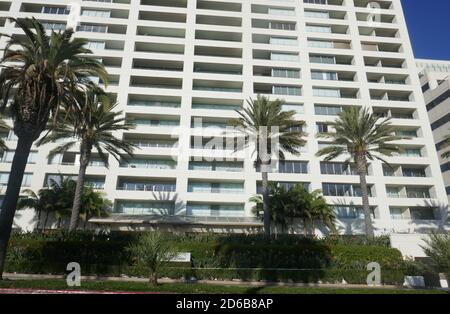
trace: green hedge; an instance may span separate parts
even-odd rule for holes
[[[343,278],[349,283],[365,283],[368,272],[365,266],[370,262],[377,261],[382,266],[382,279],[384,284],[402,284],[404,275],[413,272],[403,260],[399,251],[385,246],[383,241],[362,245],[361,239],[344,241],[335,239],[319,240],[307,238],[288,236],[267,242],[262,236],[226,235],[168,235],[168,241],[172,241],[179,252],[191,252],[192,261],[190,265],[171,264],[161,270],[160,276],[174,278],[216,279],[221,280],[233,279],[308,282],[341,282]],[[7,272],[54,274],[64,274],[67,263],[72,262],[81,263],[83,275],[105,275],[118,276],[122,275],[146,277],[149,271],[132,266],[131,260],[125,248],[137,238],[135,233],[101,235],[79,234],[72,236],[56,233],[44,235],[34,234],[13,234],[8,253],[6,268]]]

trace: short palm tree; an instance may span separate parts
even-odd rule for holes
[[[448,135],[447,135],[444,141],[442,146],[440,147],[443,149],[450,147],[450,134]],[[443,158],[450,158],[450,150],[449,150],[445,152],[441,155],[442,157]]]
[[[312,218],[310,222],[312,227],[313,234],[315,234],[315,221],[320,222],[324,224],[328,228],[329,228],[332,233],[336,233],[336,217],[334,212],[330,205],[328,205],[325,199],[322,195],[320,190],[315,190],[309,194],[309,206]]]
[[[373,238],[374,232],[371,217],[368,188],[366,179],[367,173],[367,161],[377,159],[389,165],[383,158],[383,156],[392,156],[393,153],[399,151],[399,147],[390,143],[402,138],[394,135],[396,130],[390,123],[390,118],[384,120],[380,122],[380,118],[370,112],[368,108],[360,109],[356,107],[350,107],[341,112],[335,122],[330,123],[336,132],[320,134],[317,137],[322,138],[330,139],[333,144],[318,151],[317,156],[324,156],[327,162],[342,156],[347,156],[346,163],[348,165],[352,162],[356,164],[356,169],[359,176],[362,195],[366,235]]]
[[[50,213],[54,211],[56,199],[54,198],[55,194],[53,190],[49,188],[39,190],[37,194],[33,191],[28,189],[23,191],[26,197],[20,198],[17,205],[17,210],[31,208],[35,210],[37,214],[36,221],[37,219],[36,228],[37,230],[41,230],[44,232],[47,225],[48,218]],[[41,218],[43,214],[45,214],[45,218]],[[42,219],[44,220],[42,226],[41,223]]]
[[[122,111],[116,111],[117,103],[113,103],[106,94],[98,88],[79,95],[85,99],[78,102],[82,105],[79,109],[73,110],[66,115],[62,113],[60,121],[49,135],[43,138],[39,143],[40,145],[67,139],[72,139],[64,142],[50,152],[50,156],[63,153],[80,143],[80,163],[75,194],[73,201],[69,232],[75,231],[78,225],[82,200],[83,191],[85,184],[85,177],[86,171],[91,159],[93,149],[96,150],[100,158],[108,168],[109,167],[108,156],[107,152],[112,155],[118,162],[122,158],[132,155],[135,145],[131,143],[116,137],[113,132],[129,130],[134,126],[126,123]]]
[[[264,213],[264,230],[267,237],[270,237],[271,218],[270,214],[269,197],[269,187],[268,174],[271,162],[271,156],[278,154],[282,160],[285,152],[297,155],[300,153],[300,148],[305,145],[304,135],[302,128],[304,122],[295,119],[296,111],[283,111],[283,107],[284,101],[278,99],[271,101],[265,96],[258,95],[256,100],[251,99],[247,101],[248,106],[241,111],[237,111],[240,117],[230,121],[230,125],[236,127],[238,131],[245,135],[247,139],[246,145],[255,144],[256,158],[255,166],[261,168],[262,180],[263,209]]]
[[[82,204],[80,212],[80,218],[83,222],[83,229],[86,230],[87,222],[93,217],[97,217],[102,218],[110,216],[112,204],[110,200],[108,200],[102,192],[94,190],[93,186],[88,186],[84,188],[82,200]]]
[[[7,107],[13,121],[13,128],[18,140],[16,149],[12,164],[5,197],[0,211],[0,279],[3,272],[6,254],[22,180],[27,161],[33,142],[39,138],[47,126],[50,118],[56,118],[62,104],[72,104],[74,91],[91,81],[90,77],[100,77],[103,82],[107,82],[107,72],[99,61],[89,56],[92,52],[85,48],[87,40],[73,37],[74,30],[68,29],[61,33],[52,32],[49,36],[42,24],[34,19],[9,19],[24,31],[24,36],[17,36],[1,35],[9,38],[0,63],[2,70],[0,74],[0,110],[4,112]]]

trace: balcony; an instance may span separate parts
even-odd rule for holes
[[[194,65],[194,72],[197,73],[223,74],[226,75],[242,75],[242,71],[243,67],[242,65],[234,64],[225,64],[211,63],[195,62]]]
[[[223,81],[201,80],[194,80],[193,83],[193,90],[200,91],[220,92],[231,93],[241,93],[243,84],[242,82],[228,81]]]
[[[188,192],[193,193],[203,193],[224,194],[244,194],[244,183],[238,182],[208,182],[189,180],[188,185]]]
[[[152,180],[132,178],[119,178],[117,188],[117,190],[132,191],[160,192],[176,192],[176,185],[175,181],[160,180],[156,181]]]
[[[182,89],[182,78],[168,78],[154,77],[136,76],[132,76],[130,82],[130,87],[146,88],[169,89]]]
[[[198,0],[197,3],[197,9],[208,10],[226,11],[231,12],[241,12],[242,10],[242,4],[240,3],[233,3],[222,1],[224,2],[216,1]]]

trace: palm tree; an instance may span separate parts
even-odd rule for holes
[[[85,186],[82,199],[82,204],[80,212],[80,218],[83,222],[83,229],[86,230],[87,223],[91,217],[109,217],[110,215],[112,205],[111,201],[105,198],[103,193],[97,191],[91,186]]]
[[[11,130],[10,129],[10,128],[6,122],[0,117],[0,130],[7,131]],[[3,138],[0,138],[0,152],[4,152],[8,150],[8,148],[5,143]]]
[[[5,48],[3,57],[0,61],[2,68],[0,75],[0,89],[1,93],[0,108],[3,112],[7,107],[13,120],[13,129],[18,138],[17,146],[13,160],[6,192],[0,215],[0,280],[3,272],[7,249],[24,172],[33,142],[38,139],[46,128],[50,118],[55,119],[58,115],[60,107],[64,104],[74,104],[73,91],[90,81],[90,77],[99,77],[107,84],[107,74],[101,63],[87,54],[93,53],[84,47],[88,40],[73,37],[74,30],[69,29],[61,33],[52,32],[49,37],[41,23],[34,19],[9,19],[24,31],[24,37],[4,35],[10,39]]]
[[[264,213],[264,230],[267,237],[270,237],[271,231],[269,188],[268,174],[271,161],[271,155],[279,154],[280,159],[284,159],[284,152],[298,155],[301,147],[305,145],[304,134],[302,128],[304,122],[295,119],[296,111],[283,111],[283,107],[284,101],[278,99],[271,101],[265,96],[258,95],[256,100],[251,99],[247,101],[248,107],[238,112],[239,118],[230,120],[230,124],[238,129],[238,131],[245,135],[247,139],[246,143],[247,147],[252,141],[255,146],[256,154],[255,166],[261,168],[262,180],[263,209]]]
[[[289,214],[291,212],[290,208],[291,204],[288,198],[288,193],[285,188],[285,187],[278,184],[272,182],[270,184],[269,191],[270,209],[271,221],[276,227],[280,226],[283,233],[286,230],[292,220]],[[255,195],[250,198],[248,202],[255,203],[253,210],[257,217],[264,219],[263,208],[263,200],[261,195]]]
[[[312,233],[315,234],[315,221],[321,222],[329,229],[330,229],[332,233],[336,233],[336,217],[330,205],[327,204],[325,199],[322,195],[320,190],[316,190],[309,193],[308,206],[311,213],[312,219],[311,218]]]
[[[441,149],[446,148],[450,146],[450,134],[448,135],[447,135],[441,147]],[[449,150],[445,152],[441,155],[443,159],[447,158],[450,158],[450,150]]]
[[[81,107],[68,113],[56,126],[53,131],[39,142],[40,145],[70,138],[73,140],[66,141],[62,144],[51,151],[50,156],[57,154],[61,154],[72,148],[80,142],[80,164],[70,222],[69,232],[75,231],[78,225],[82,200],[83,191],[85,184],[85,178],[86,170],[90,162],[93,149],[96,150],[100,158],[108,168],[109,167],[108,156],[107,152],[112,155],[118,162],[122,158],[132,155],[133,151],[136,146],[132,143],[117,138],[112,132],[126,130],[130,130],[134,126],[126,123],[122,111],[115,111],[117,104],[110,101],[109,97],[102,91],[98,88],[79,95],[85,99],[80,101]],[[61,117],[65,116],[61,113]]]
[[[322,138],[330,139],[333,144],[318,151],[317,156],[325,156],[325,161],[330,161],[339,157],[344,156],[348,157],[345,162],[347,166],[352,162],[356,164],[356,169],[360,179],[365,225],[365,232],[370,237],[374,237],[374,232],[371,217],[368,188],[366,179],[367,173],[367,161],[376,159],[389,165],[383,158],[383,156],[392,156],[392,153],[399,151],[399,147],[389,142],[398,140],[403,138],[393,135],[396,130],[390,123],[390,118],[384,120],[380,122],[380,118],[376,115],[370,113],[369,108],[359,109],[356,107],[350,107],[341,112],[335,122],[330,123],[336,132],[320,134],[317,137]]]

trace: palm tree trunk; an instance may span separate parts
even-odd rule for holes
[[[367,171],[367,165],[365,156],[360,155],[356,155],[356,161],[357,171],[359,175],[360,179],[360,186],[362,195],[363,209],[364,213],[365,229],[366,235],[371,238],[374,237],[374,232],[372,223],[370,207],[369,200],[369,193],[366,179]]]
[[[42,232],[43,234],[45,231],[48,223],[49,213],[50,212],[46,211],[46,214],[43,227]]]
[[[87,167],[89,163],[91,155],[91,147],[90,149],[84,141],[81,145],[80,164],[79,171],[78,175],[73,204],[70,221],[69,232],[70,233],[74,232],[77,228],[79,219],[82,197],[84,189],[85,176]]]
[[[158,272],[154,271],[150,274],[149,280],[149,284],[153,286],[157,286],[158,284],[158,278],[157,273]]]
[[[16,210],[19,195],[28,158],[33,142],[33,137],[21,136],[18,141],[12,164],[5,196],[0,213],[0,279],[1,281],[7,252],[8,244]]]
[[[268,172],[263,170],[266,167],[262,167],[263,171],[261,172],[262,176],[262,191],[263,197],[264,227],[264,231],[267,238],[270,238],[271,234],[271,221],[270,212],[269,195]]]
[[[38,216],[37,221],[36,230],[39,231],[40,227],[41,216],[42,210],[38,210]]]
[[[304,237],[308,236],[307,235],[307,226],[306,219],[303,219],[303,227]]]

